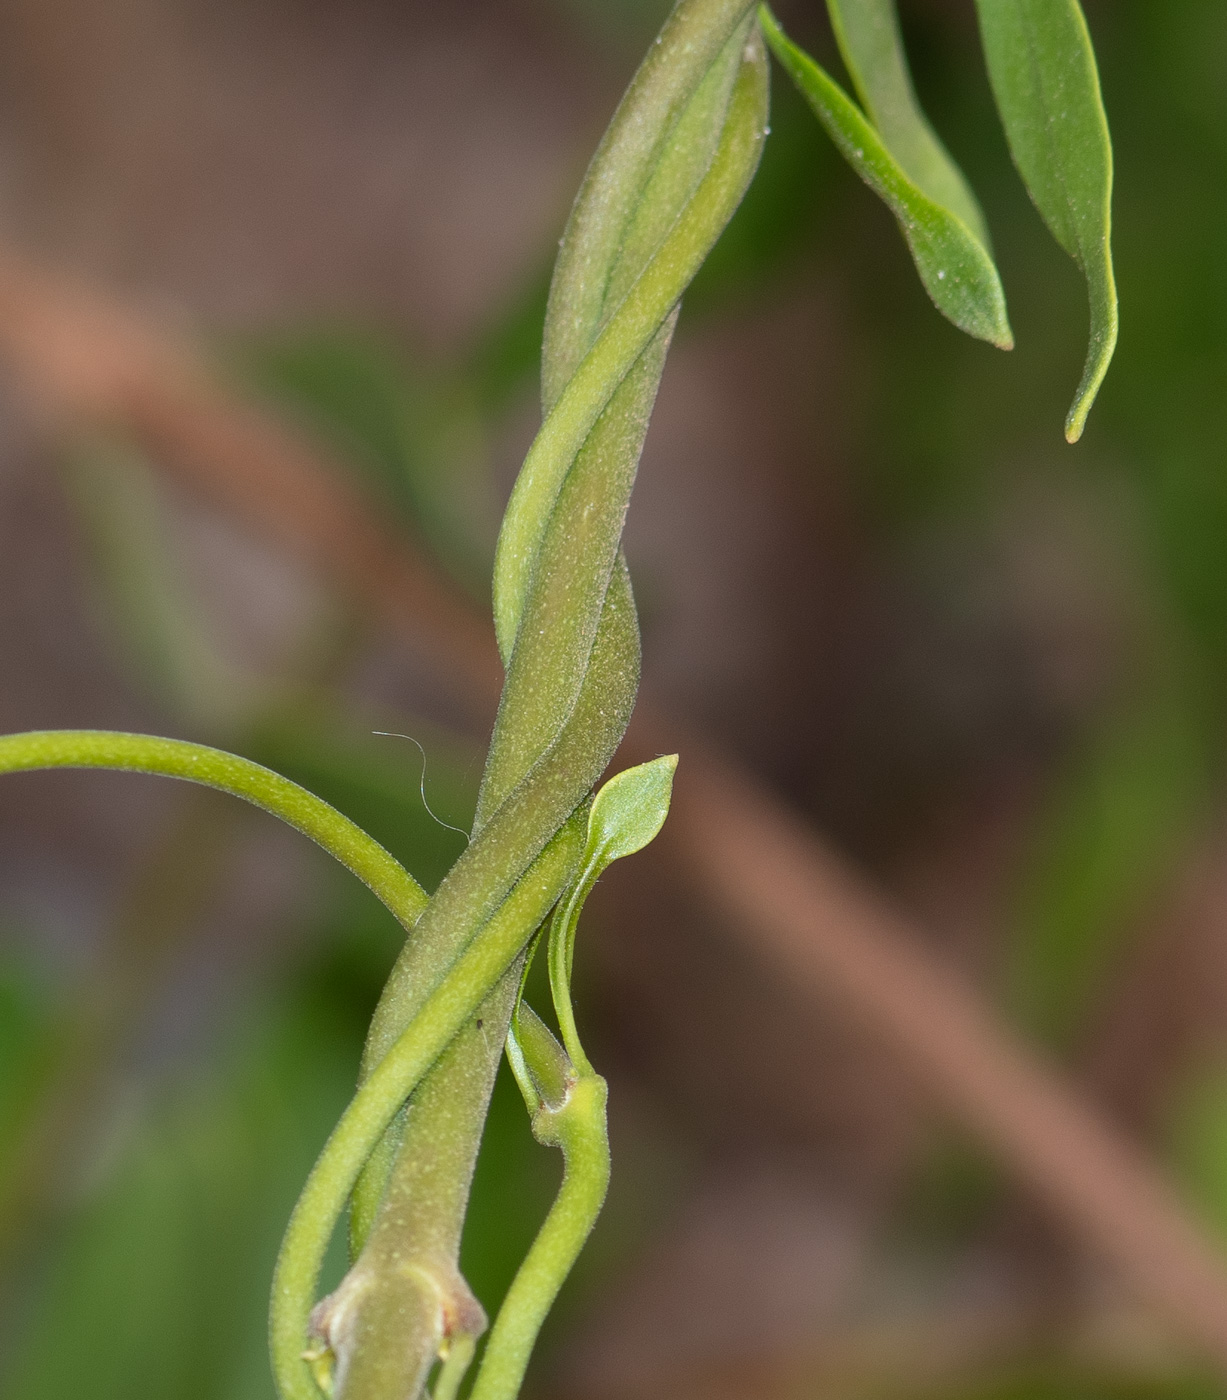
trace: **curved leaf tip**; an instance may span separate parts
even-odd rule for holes
[[[961,330],[1002,349],[1014,346],[1002,286],[992,257],[961,216],[925,192],[887,146],[881,134],[841,87],[803,50],[790,41],[766,5],[760,5],[759,19],[768,43],[850,166],[891,209],[905,238],[924,287],[939,311]]]
[[[1055,239],[1076,262],[1086,278],[1090,305],[1090,340],[1083,374],[1065,425],[1066,441],[1077,442],[1116,346],[1118,314],[1110,241],[1111,224],[1112,150],[1093,49],[1083,13],[1076,0],[976,0],[991,85],[1012,156],[1031,197]]]

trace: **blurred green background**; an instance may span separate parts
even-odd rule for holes
[[[749,764],[876,878],[1015,1025],[1047,1047],[1096,1106],[1163,1161],[1212,1238],[1227,1244],[1227,832],[1221,814],[1227,729],[1227,486],[1218,431],[1227,361],[1227,9],[1212,0],[1087,5],[1116,150],[1115,245],[1122,316],[1121,346],[1082,444],[1067,448],[1060,427],[1081,366],[1087,310],[1077,272],[1047,235],[1011,167],[991,102],[969,1],[907,0],[901,12],[920,97],[986,208],[1017,338],[1009,356],[959,336],[928,305],[889,216],[847,171],[777,72],[768,151],[750,195],[688,296],[627,531],[652,695]],[[666,7],[657,0],[354,0],[11,0],[0,13],[0,237],[200,337],[236,394],[284,415],[341,461],[373,502],[483,608],[500,508],[535,425],[536,361],[551,254],[587,155]],[[650,852],[604,881],[582,941],[578,979],[596,1063],[611,1080],[615,1180],[607,1212],[544,1337],[528,1393],[588,1400],[652,1397],[1213,1397],[1227,1389],[963,1133],[937,1117],[899,1064],[756,965],[714,911]],[[314,851],[216,797],[105,775],[26,775],[0,786],[0,1393],[8,1400],[236,1400],[271,1396],[262,1329],[272,1257],[298,1186],[352,1088],[366,1021],[398,945],[391,918]],[[182,734],[235,748],[302,781],[370,829],[430,887],[461,849],[455,831],[471,812],[486,734],[383,628],[163,477],[121,433],[51,425],[14,379],[0,384],[0,727],[109,726]],[[548,1204],[559,1167],[532,1141],[515,1088],[500,1078],[475,1187],[463,1268],[492,1311]],[[793,0],[781,18],[837,71],[821,5]]]

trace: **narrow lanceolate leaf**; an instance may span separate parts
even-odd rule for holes
[[[992,88],[1013,157],[1032,198],[1054,237],[1077,263],[1087,279],[1090,304],[1090,342],[1082,379],[1065,424],[1066,438],[1074,443],[1079,437],[1116,345],[1118,320],[1110,244],[1110,204],[1112,180],[1112,152],[1093,51],[1083,14],[1076,0],[976,0]]]
[[[917,100],[904,51],[894,0],[828,0],[828,9],[840,52],[863,108],[890,153],[920,189],[934,201],[958,216],[986,249],[991,247],[982,211],[963,174],[930,125]]]
[[[904,169],[862,111],[812,58],[790,41],[765,6],[759,10],[763,30],[771,47],[851,167],[891,209],[907,242],[924,287],[939,310],[961,330],[1004,349],[1012,348],[1013,339],[1007,318],[1004,295],[994,263],[982,243],[959,216],[929,196]]]

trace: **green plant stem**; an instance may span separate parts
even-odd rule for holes
[[[373,1020],[362,1074],[371,1075],[453,973],[455,964],[553,837],[585,801],[618,746],[633,707],[639,672],[638,628],[620,540],[625,511],[679,298],[742,195],[757,162],[766,126],[766,62],[746,0],[682,0],[615,119],[628,141],[603,146],[590,175],[600,188],[618,185],[623,220],[595,264],[575,240],[574,223],[591,204],[582,193],[559,263],[578,255],[555,280],[549,322],[556,328],[577,274],[597,276],[600,296],[570,327],[577,334],[544,365],[547,422],[533,451],[496,569],[496,625],[508,674],[478,805],[472,843],[440,886],[398,961]],[[337,1354],[337,1400],[398,1400],[419,1395],[422,1376],[453,1332],[444,1303],[430,1318],[426,1294],[464,1304],[455,1258],[441,1259],[439,1241],[457,1241],[468,1186],[441,1180],[460,1160],[457,1133],[475,1154],[485,1112],[477,1094],[461,1126],[437,1077],[454,1075],[458,1093],[467,1091],[489,1067],[489,1046],[466,1032],[389,1124],[355,1188],[351,1241],[361,1252],[336,1294],[322,1306],[322,1324],[346,1355]],[[292,1299],[277,1290],[273,1302],[275,1367],[286,1400],[316,1395],[311,1369],[301,1360],[311,1269],[292,1278]],[[507,1032],[517,973],[510,969],[487,1026],[498,1050]],[[556,416],[550,413],[609,320],[609,330]],[[422,1184],[411,1212],[394,1184],[403,1173]],[[290,1229],[317,1241],[332,1208]],[[397,1298],[416,1316],[411,1337],[397,1323]],[[525,921],[509,970],[536,928]],[[417,1236],[433,1210],[432,1243]],[[366,1245],[379,1238],[382,1262],[367,1256]],[[666,89],[668,98],[654,120],[648,110]],[[587,228],[604,239],[603,215]],[[352,1369],[360,1338],[362,1372]]]
[[[360,1171],[402,1104],[508,971],[572,875],[582,846],[583,822],[578,817],[558,834],[374,1069],[339,1122],[306,1186],[287,1233],[275,1280],[272,1337],[275,1365],[285,1394],[314,1398],[319,1393],[302,1356],[308,1316],[325,1249]],[[182,741],[100,731],[42,731],[0,737],[0,773],[69,767],[131,771],[190,780],[236,795],[278,816],[320,844],[367,884],[408,927],[426,904],[426,894],[380,845],[322,800],[260,765],[207,747]]]
[[[594,855],[583,869],[552,918],[547,951],[553,1001],[563,1044],[577,1075],[582,1076],[594,1072],[579,1039],[570,992],[570,984],[575,936],[579,915],[603,867],[598,856]]]
[[[363,1069],[365,1075],[417,1012],[423,1000],[446,976],[453,960],[497,909],[511,887],[552,836],[580,807],[616,748],[628,720],[638,679],[638,638],[627,581],[621,576],[605,609],[578,703],[557,739],[486,822],[440,886],[394,968],[372,1022]],[[395,1124],[390,1147],[382,1147],[364,1172],[355,1196],[355,1216],[370,1221],[382,1196],[391,1160],[401,1150]],[[419,1149],[428,1154],[432,1149],[432,1136],[424,1125]],[[500,1050],[507,1028],[506,1022],[497,1028],[494,1043]],[[357,1248],[365,1241],[356,1231]],[[525,929],[525,942],[535,930]]]
[[[680,191],[683,197],[667,235],[635,273],[620,301],[596,329],[592,341],[561,390],[527,456],[509,502],[500,535],[495,573],[495,621],[504,656],[512,650],[550,517],[567,472],[606,407],[675,308],[681,294],[700,267],[740,199],[757,162],[764,134],[762,76],[752,61],[743,64],[741,50],[751,32],[743,27],[751,5],[721,6],[736,13],[736,20],[720,33],[729,52],[730,75],[736,80],[712,126],[719,139],[697,186]],[[673,205],[679,190],[655,190],[646,190]],[[607,286],[620,269],[615,262],[606,279]],[[678,7],[693,12],[702,6]]]
[[[582,825],[578,819],[564,827],[365,1080],[335,1128],[308,1179],[287,1228],[274,1278],[270,1331],[274,1369],[281,1392],[288,1397],[316,1400],[318,1390],[303,1354],[320,1269],[330,1239],[361,1170],[398,1112],[460,1030],[469,1022],[515,960],[572,875],[582,842]],[[396,1268],[423,1267],[427,1280],[451,1290],[456,1280],[445,1276],[436,1257],[419,1262],[407,1247]],[[355,1268],[346,1280],[360,1276],[363,1299],[378,1298],[369,1270]],[[421,1352],[432,1361],[443,1336],[432,1333],[433,1342]],[[401,1334],[397,1353],[409,1353],[408,1340]]]
[[[455,1400],[473,1358],[476,1348],[476,1339],[467,1335],[460,1335],[450,1344],[434,1386],[431,1400]]]
[[[52,730],[0,736],[0,773],[68,768],[138,772],[186,780],[224,791],[272,813],[313,840],[366,884],[407,930],[412,929],[428,903],[428,896],[418,883],[382,846],[334,808],[305,789],[261,765],[214,748],[185,741],[109,731],[83,730]]]
[[[565,1049],[527,1003],[518,998],[507,1043],[508,1060],[527,1105],[537,1140],[563,1149],[564,1173],[558,1196],[500,1311],[473,1394],[481,1400],[514,1400],[540,1328],[600,1213],[608,1187],[610,1162],[606,1116],[607,1086],[591,1067],[577,1035],[569,982],[579,913],[601,872],[613,861],[639,851],[657,835],[667,814],[678,756],[671,754],[622,772],[605,784],[592,800],[581,868],[553,915],[549,935],[549,971],[552,997],[564,1041]]]
[[[542,1105],[532,1124],[539,1142],[561,1147],[565,1169],[560,1190],[498,1313],[470,1400],[513,1400],[518,1393],[540,1328],[592,1229],[604,1203],[610,1176],[610,1156],[606,1117],[607,1087],[604,1078],[589,1072],[574,1079],[561,1106]]]

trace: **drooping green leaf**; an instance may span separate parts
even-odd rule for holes
[[[589,814],[586,862],[598,860],[603,868],[614,861],[635,853],[650,843],[660,831],[668,814],[678,755],[667,755],[625,770],[609,780],[596,794]]]
[[[919,104],[911,79],[893,0],[828,0],[828,9],[843,61],[864,109],[889,152],[920,189],[933,200],[958,216],[987,250],[991,245],[982,211],[962,172],[933,130]]]
[[[1089,32],[1077,0],[976,0],[992,88],[1013,158],[1034,202],[1055,238],[1081,269],[1087,281],[1090,304],[1090,340],[1083,376],[1064,426],[1068,442],[1077,441],[1111,359],[1117,339],[1118,313],[1110,244],[1110,207],[1113,169],[1111,144]]]
[[[994,263],[985,248],[958,215],[929,197],[905,170],[867,118],[836,82],[806,53],[790,41],[765,6],[760,9],[760,19],[768,42],[849,164],[892,211],[907,242],[921,280],[935,305],[952,323],[969,334],[1005,349],[1012,348],[1013,339],[1007,318],[1004,295]]]

